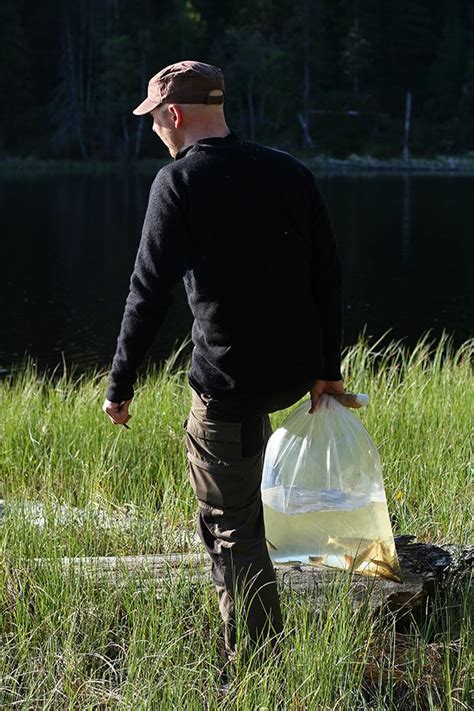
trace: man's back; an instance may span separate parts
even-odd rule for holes
[[[223,401],[241,403],[243,411],[270,412],[292,403],[307,391],[316,379],[340,380],[340,350],[342,334],[342,295],[340,269],[332,227],[325,204],[308,169],[287,153],[243,140],[232,131],[228,136],[201,139],[179,150],[174,161],[160,170],[150,190],[150,200],[124,318],[136,319],[149,309],[155,313],[149,328],[159,328],[168,304],[170,288],[182,276],[194,319],[192,335],[194,347],[189,381],[193,388]],[[127,379],[134,357],[116,358],[113,368],[118,380]],[[134,346],[124,342],[124,351]]]

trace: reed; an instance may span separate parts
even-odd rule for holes
[[[368,609],[351,610],[347,575],[320,592],[320,612],[316,613],[311,596],[282,592],[285,631],[281,659],[240,664],[229,694],[221,700],[217,689],[219,617],[215,595],[208,581],[192,581],[183,573],[171,579],[163,592],[145,572],[139,578],[123,575],[120,582],[63,572],[58,559],[63,556],[162,553],[201,549],[194,532],[196,504],[188,481],[182,427],[191,402],[186,363],[181,358],[186,341],[163,365],[151,367],[139,377],[131,411],[130,430],[112,425],[101,409],[108,375],[103,370],[77,376],[73,371],[45,376],[30,359],[1,384],[0,455],[1,497],[5,500],[0,526],[0,708],[45,709],[368,709],[468,709],[472,668],[472,597],[465,577],[433,602],[432,613],[421,622],[413,620],[402,634],[390,621],[374,618]],[[434,344],[426,333],[413,350],[396,341],[370,343],[363,332],[355,345],[345,349],[342,368],[347,391],[368,392],[372,402],[358,413],[379,449],[394,534],[410,533],[427,542],[464,544],[472,540],[472,408],[474,339],[455,349],[446,333]],[[292,408],[270,415],[274,429]],[[33,558],[52,558],[49,566],[39,566]]]

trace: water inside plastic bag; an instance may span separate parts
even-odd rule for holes
[[[275,563],[294,561],[347,570],[360,574],[380,576],[400,581],[401,575],[387,505],[377,450],[359,418],[329,396],[324,396],[326,400],[323,407],[309,415],[309,400],[299,406],[274,433],[267,444],[262,485],[262,495],[266,535],[270,556]]]

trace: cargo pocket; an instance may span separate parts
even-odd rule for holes
[[[214,420],[197,418],[191,410],[186,423],[186,431],[190,439],[190,453],[204,464],[227,466],[238,465],[242,458],[241,433],[241,422],[226,422]]]
[[[208,507],[220,509],[238,504],[242,487],[241,426],[240,422],[222,422],[214,420],[198,419],[191,410],[188,418],[186,430],[186,452],[189,465],[190,482],[202,508]]]

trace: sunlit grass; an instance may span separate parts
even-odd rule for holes
[[[216,689],[219,618],[215,596],[208,580],[191,581],[184,570],[159,590],[149,575],[97,581],[85,574],[64,573],[54,559],[64,556],[117,555],[202,550],[195,538],[196,501],[188,482],[182,425],[191,403],[186,364],[179,366],[179,351],[160,368],[152,368],[140,377],[131,409],[130,430],[112,425],[101,409],[107,382],[106,372],[77,376],[72,372],[59,377],[40,375],[31,361],[3,381],[0,426],[0,496],[5,502],[1,535],[0,640],[0,708],[258,709],[262,707],[300,709],[468,708],[472,639],[472,600],[466,579],[437,602],[430,622],[403,635],[363,610],[352,611],[345,575],[312,600],[310,595],[282,594],[286,638],[281,661],[241,666],[227,700],[219,702]],[[411,351],[398,342],[369,344],[363,335],[344,355],[345,390],[370,394],[370,405],[358,413],[379,448],[394,534],[411,533],[423,541],[461,544],[472,541],[472,410],[474,340],[456,349],[445,335],[435,345],[425,336]],[[295,406],[271,415],[274,429]],[[35,564],[34,558],[53,558],[47,566]]]

